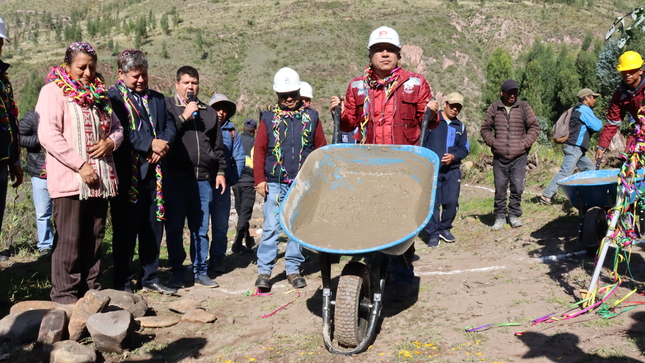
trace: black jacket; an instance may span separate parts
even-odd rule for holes
[[[252,159],[251,149],[253,149],[255,142],[254,136],[249,133],[245,131],[240,135],[240,139],[242,143],[247,160]],[[254,185],[254,180],[253,169],[249,166],[245,164],[242,174],[238,180],[238,184]]]
[[[20,146],[26,148],[27,152],[27,165],[26,172],[33,177],[38,177],[42,179],[46,179],[46,173],[44,169],[45,165],[45,151],[40,145],[37,132],[38,128],[38,121],[34,110],[29,110],[19,122],[20,142]]]
[[[12,87],[6,73],[10,65],[1,61],[0,62],[0,101],[4,103],[9,125],[3,125],[0,128],[0,165],[17,165],[19,162],[19,145],[18,141],[19,133],[17,122],[17,117],[18,111],[15,105]]]
[[[200,102],[198,115],[187,121],[181,116],[185,109],[184,105],[178,100],[177,96],[166,98],[166,106],[169,112],[173,117],[177,130],[177,135],[167,155],[162,161],[164,175],[171,176],[213,181],[216,175],[224,175],[226,168],[226,163],[224,155],[224,148],[221,131],[216,110]]]
[[[172,117],[167,111],[164,96],[158,92],[149,89],[148,101],[150,112],[150,119],[146,118],[147,112],[129,95],[138,112],[134,113],[136,129],[132,130],[129,114],[120,91],[115,87],[110,87],[108,93],[114,112],[119,119],[123,128],[124,140],[120,147],[114,151],[113,155],[119,181],[119,193],[128,193],[131,184],[132,166],[132,151],[136,154],[138,161],[139,180],[144,179],[150,173],[154,173],[154,168],[150,166],[146,159],[151,147],[154,137],[149,120],[151,119],[158,139],[166,140],[171,145],[175,138],[176,128]]]

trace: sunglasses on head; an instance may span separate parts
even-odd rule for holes
[[[281,99],[285,99],[292,98],[294,99],[298,97],[299,95],[299,90],[295,91],[294,91],[286,93],[278,93],[278,97]]]
[[[458,103],[450,103],[446,102],[449,108],[452,109],[456,108],[457,109],[461,109],[462,107],[462,105]]]

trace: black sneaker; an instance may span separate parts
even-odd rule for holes
[[[456,241],[456,239],[449,230],[443,230],[439,232],[439,237],[445,241],[446,242],[451,243]]]
[[[294,273],[287,276],[287,280],[294,288],[298,288],[297,289],[306,287],[307,285],[305,278],[303,277],[298,273]]]
[[[437,247],[439,246],[441,241],[440,240],[439,236],[435,235],[434,236],[430,236],[430,237],[427,244],[428,246],[429,247],[433,247],[431,248]]]
[[[263,289],[271,289],[270,276],[269,274],[259,274],[258,277],[255,282],[255,286],[258,288]]]
[[[185,286],[184,281],[184,274],[182,273],[173,273],[171,276],[170,280],[167,282],[167,286],[179,289],[179,288],[183,288]]]

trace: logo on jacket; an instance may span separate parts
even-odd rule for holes
[[[414,89],[415,83],[408,80],[408,81],[405,82],[403,86],[404,86],[404,93],[412,93]]]

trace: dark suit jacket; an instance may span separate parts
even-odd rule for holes
[[[122,96],[116,87],[112,87],[107,91],[113,108],[124,129],[124,140],[122,144],[113,154],[119,180],[119,193],[127,193],[131,182],[132,163],[131,152],[135,150],[139,163],[139,180],[145,178],[149,172],[154,173],[154,168],[147,162],[146,157],[151,149],[151,143],[154,138],[149,119],[144,118],[148,113],[130,96],[133,103],[139,112],[134,114],[136,130],[131,127],[129,115]],[[164,97],[161,93],[149,89],[148,101],[150,112],[150,116],[158,138],[166,141],[172,146],[176,133],[176,128],[171,115],[167,112]]]

